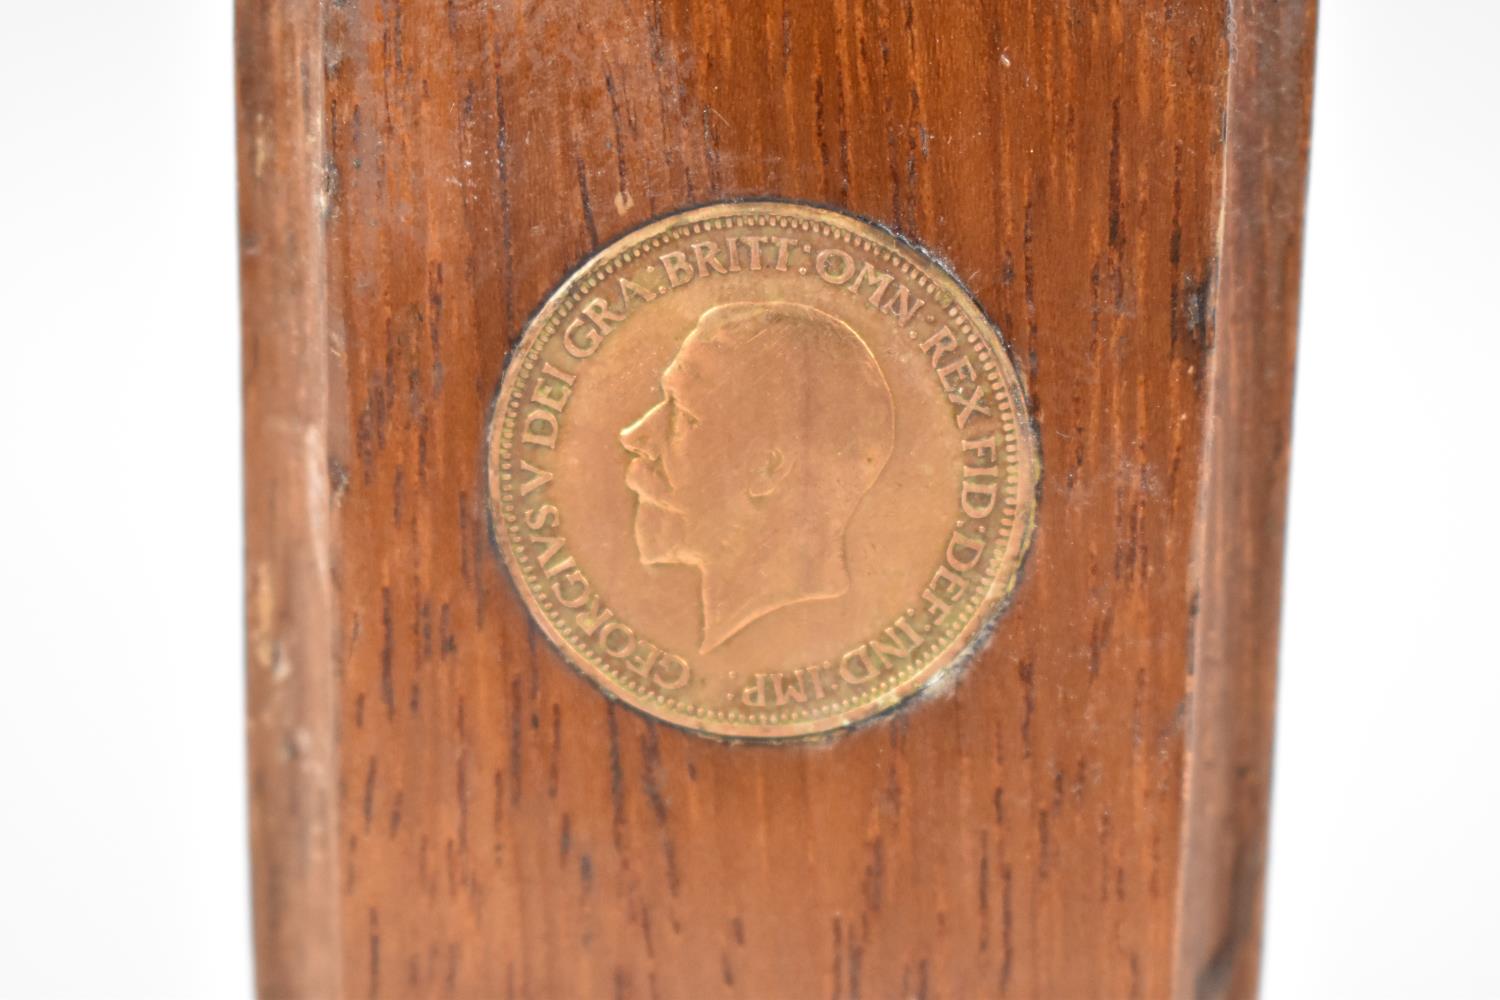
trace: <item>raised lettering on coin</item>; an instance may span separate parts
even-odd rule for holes
[[[489,431],[489,488],[494,534],[526,606],[565,658],[613,696],[672,724],[728,738],[788,738],[843,727],[899,704],[959,660],[997,614],[1014,585],[1033,522],[1039,462],[1019,380],[998,334],[958,283],[919,251],[886,231],[836,212],[786,202],[711,205],[658,221],[612,244],[571,275],[526,329],[504,377]]]

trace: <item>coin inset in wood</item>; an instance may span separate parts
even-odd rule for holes
[[[494,534],[519,591],[537,622],[567,660],[615,697],[657,718],[704,733],[741,738],[786,738],[842,727],[895,706],[963,657],[1012,590],[1033,523],[1038,459],[1021,387],[1005,345],[961,285],[920,251],[885,230],[833,211],[784,202],[711,205],[657,221],[608,246],[569,277],[526,328],[506,371],[490,427],[489,484]]]

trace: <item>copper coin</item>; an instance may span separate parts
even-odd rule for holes
[[[959,283],[921,251],[885,230],[841,213],[794,203],[756,202],[704,206],[653,222],[608,246],[572,273],[526,327],[505,373],[489,431],[489,489],[494,536],[531,615],[567,660],[612,696],[671,724],[722,737],[775,739],[822,733],[880,713],[914,694],[962,658],[1010,594],[1032,529],[1039,461],[1020,382],[1001,338]]]

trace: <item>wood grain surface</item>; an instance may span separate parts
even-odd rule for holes
[[[1097,0],[1093,2],[810,0],[238,0],[238,44],[246,428],[250,735],[258,986],[265,996],[663,997],[1128,997],[1250,995],[1255,989],[1313,13],[1311,0]],[[522,323],[577,261],[650,217],[734,196],[795,198],[832,206],[889,225],[944,259],[1008,337],[1032,401],[1044,461],[1038,529],[1015,602],[991,640],[951,684],[883,719],[819,743],[769,747],[721,744],[661,725],[610,701],[564,664],[529,621],[488,536],[483,444],[487,411]]]

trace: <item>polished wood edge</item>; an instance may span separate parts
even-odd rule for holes
[[[247,724],[255,952],[260,996],[336,996],[340,991],[336,738],[337,652],[328,441],[330,345],[326,306],[323,29],[324,0],[237,1],[235,16],[244,423],[247,637]]]
[[[1316,0],[1249,0],[1232,5],[1223,216],[1210,379],[1208,439],[1196,543],[1190,726],[1179,904],[1176,994],[1194,998],[1251,997],[1257,991],[1261,942],[1291,414],[1316,15]]]

